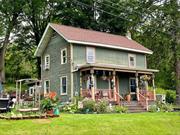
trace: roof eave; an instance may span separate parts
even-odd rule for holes
[[[129,51],[141,53],[149,54],[153,54],[153,52],[151,50],[147,51],[135,49],[122,47],[118,46],[115,46],[107,44],[96,43],[90,42],[81,41],[73,40],[67,40],[69,43],[80,44],[88,45],[97,46],[109,48],[117,49]]]

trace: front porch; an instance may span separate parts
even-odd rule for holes
[[[155,101],[156,99],[154,79],[154,74],[155,70],[146,69],[138,69],[120,68],[106,67],[102,67],[95,65],[97,66],[91,66],[85,67],[80,69],[80,96],[83,97],[92,98],[92,99],[97,101],[104,98],[108,99],[110,102],[114,102],[116,104],[122,105],[126,102],[130,103],[132,101],[136,101],[146,109],[148,109],[148,101]],[[149,90],[148,84],[149,85],[151,85],[152,90]],[[129,96],[131,97],[129,100]]]

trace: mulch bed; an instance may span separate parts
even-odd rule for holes
[[[0,115],[0,119],[13,120],[18,120],[31,119],[45,119],[50,118],[59,117],[59,115],[37,115],[23,116],[6,116]]]

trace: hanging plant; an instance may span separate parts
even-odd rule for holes
[[[141,77],[140,75],[140,80],[144,81],[148,81],[152,78],[151,77],[146,75],[142,75]]]

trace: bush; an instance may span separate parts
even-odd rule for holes
[[[98,102],[97,103],[95,106],[95,111],[98,113],[106,113],[107,111],[108,101],[104,99],[103,99]]]
[[[169,103],[165,104],[164,104],[161,109],[161,111],[168,112],[172,112],[173,111],[173,107],[172,104],[167,104]]]
[[[167,103],[157,102],[156,104],[157,108],[159,108],[161,112],[169,112],[173,111],[173,107],[172,104]]]
[[[174,91],[172,91],[168,90],[166,93],[166,102],[171,103],[175,103],[176,97],[176,95]]]
[[[117,105],[115,106],[114,107],[114,112],[119,113],[126,113],[128,109],[126,107]]]
[[[83,106],[84,107],[80,110],[85,113],[94,112],[95,108],[95,101],[94,101],[91,99],[85,98],[82,102]]]
[[[151,105],[148,107],[148,111],[151,112],[157,112],[158,110],[158,109],[157,105]]]
[[[78,112],[78,109],[76,104],[67,104],[63,106],[62,109],[63,112],[71,113],[75,113]]]

